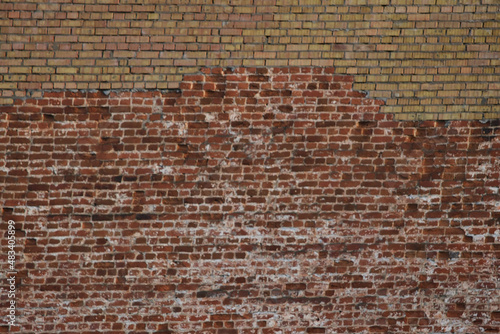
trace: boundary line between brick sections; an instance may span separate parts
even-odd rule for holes
[[[388,98],[382,97],[373,97],[374,100],[382,101],[383,103],[380,107],[380,114],[392,115],[394,120],[403,121],[440,121],[457,120],[486,121],[500,119],[500,110],[496,111],[468,112],[424,112],[422,104],[422,112],[404,112],[390,111],[391,106],[387,104]],[[21,101],[44,98],[44,94],[48,92],[71,92],[83,94],[84,93],[101,93],[107,96],[113,93],[118,94],[128,92],[132,93],[141,92],[158,92],[161,94],[182,92],[182,88],[176,88],[162,89],[154,88],[150,89],[142,88],[137,88],[125,89],[121,88],[113,89],[55,89],[45,90],[41,89],[31,90],[25,90],[25,96],[16,96],[8,97],[13,101],[13,105],[19,104],[15,101]],[[331,74],[335,74],[335,66],[277,66],[273,67],[265,66],[228,66],[224,67],[216,66],[204,66],[193,72],[185,73],[181,73],[183,80],[176,82],[180,87],[186,76],[193,75],[211,75],[215,70],[225,72],[233,72],[242,69],[247,73],[253,70],[258,71],[263,69],[270,70],[288,69],[300,73],[308,73],[306,72],[301,72],[305,69],[312,70],[317,69],[328,70]],[[358,74],[352,74],[338,73],[337,75],[347,76],[353,78],[353,86],[357,84],[355,78],[361,76]],[[366,98],[370,98],[371,91],[365,90],[358,90],[353,87],[352,90],[364,94]]]

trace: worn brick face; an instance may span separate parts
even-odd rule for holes
[[[496,121],[396,121],[392,115],[379,112],[383,102],[353,89],[354,77],[325,68],[306,67],[250,68],[213,68],[185,76],[177,90],[111,91],[47,91],[38,98],[17,99],[15,105],[0,107],[0,166],[2,231],[10,218],[17,222],[18,326],[1,330],[22,333],[220,333],[497,333],[500,328],[498,271],[500,202],[500,123]],[[2,233],[2,271],[7,247]],[[6,315],[6,304],[1,302],[0,315]],[[98,5],[93,12],[108,12]]]

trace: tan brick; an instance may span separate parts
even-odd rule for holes
[[[94,68],[91,68],[92,70],[93,71],[88,73],[99,74],[101,73],[106,74],[127,74],[131,72],[130,68],[126,67],[98,67]]]
[[[265,64],[265,60],[249,59],[244,59],[243,62],[243,66],[264,66]]]
[[[17,82],[9,82],[3,81],[5,82],[0,82],[0,89],[5,90],[7,90],[16,89],[18,84]],[[13,101],[10,99],[5,99],[5,101]]]
[[[214,6],[194,0],[179,5],[83,4],[49,4],[40,11],[35,5],[16,3],[7,11],[8,16],[0,20],[0,32],[10,47],[2,51],[3,68],[11,60],[31,59],[13,66],[29,68],[38,75],[55,73],[59,67],[79,68],[82,74],[85,67],[113,67],[118,65],[101,63],[106,59],[124,60],[117,66],[142,71],[169,74],[178,66],[191,70],[199,66],[216,66],[221,63],[254,66],[285,65],[291,63],[318,66],[335,65],[339,74],[348,73],[358,75],[357,82],[367,82],[366,76],[389,76],[389,82],[399,85],[401,99],[394,103],[409,103],[402,97],[410,96],[412,87],[417,87],[414,95],[429,98],[438,95],[439,83],[464,83],[467,90],[470,84],[480,82],[484,85],[470,91],[450,88],[439,93],[446,100],[448,94],[474,98],[479,90],[482,96],[495,96],[498,79],[480,77],[495,74],[500,50],[498,43],[499,29],[495,21],[497,5],[472,5],[427,1],[412,5],[403,0],[370,2],[370,6],[363,5],[365,1],[332,1],[327,4],[320,1],[299,1],[298,6],[286,1],[273,2],[261,0],[255,6],[246,2],[231,6]],[[384,86],[371,77],[369,82],[375,85],[373,89]],[[57,49],[47,48],[55,42],[59,45]],[[428,84],[435,85],[435,95],[430,90]],[[391,91],[382,90],[379,95],[384,96]],[[485,82],[491,82],[491,88],[485,89]],[[410,74],[412,86],[406,85]],[[148,81],[148,87],[154,87],[154,82]],[[97,87],[99,83],[93,83],[88,86]],[[9,72],[0,67],[0,73]],[[134,84],[140,85],[129,80],[127,85]],[[47,10],[51,6],[59,10]]]
[[[74,78],[75,81],[95,82],[96,81],[98,76],[96,75],[78,74],[80,75],[75,75]],[[80,83],[78,83],[77,86],[78,87],[83,87],[85,86]],[[85,89],[87,89],[86,87]]]

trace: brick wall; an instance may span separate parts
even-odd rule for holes
[[[498,333],[500,329],[500,205],[499,0],[421,0],[100,0],[28,1],[8,0],[0,2],[0,260],[0,332],[35,333],[190,333],[225,334],[320,333]],[[16,325],[8,326],[8,220],[16,222]]]
[[[0,107],[0,167],[2,232],[10,218],[17,226],[17,326],[0,326],[0,332],[39,333],[223,333],[497,333],[500,328],[499,276],[500,162],[500,121],[397,121],[393,115],[380,112],[384,102],[352,89],[355,78],[327,67],[203,69],[200,73],[185,75],[178,89],[137,91],[42,91],[39,97],[16,100],[12,105]],[[1,234],[2,284],[3,288],[7,249],[6,232]],[[0,313],[3,322],[8,309],[2,294]]]
[[[52,1],[36,0],[27,2],[12,0],[0,2],[0,104],[10,105],[16,97],[41,96],[44,90],[61,89],[177,89],[184,73],[197,73],[203,67],[249,66],[253,67],[302,66],[335,67],[339,74],[355,75],[355,89],[369,92],[371,97],[385,100],[386,104],[381,111],[395,114],[396,119],[406,120],[487,119],[499,118],[499,79],[500,33],[498,17],[500,2],[496,0],[180,0],[147,0]]]

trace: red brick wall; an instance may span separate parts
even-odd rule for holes
[[[45,91],[40,98],[17,100],[15,105],[0,107],[0,168],[2,231],[6,231],[9,218],[17,223],[17,326],[0,326],[0,332],[45,333],[217,333],[497,333],[500,328],[499,306],[500,125],[498,121],[450,121],[402,122],[378,111],[383,103],[351,89],[354,77],[336,74],[331,68],[215,68],[184,77],[178,91]],[[2,232],[2,287],[6,269],[7,233]],[[3,325],[8,308],[3,293],[0,308]]]

